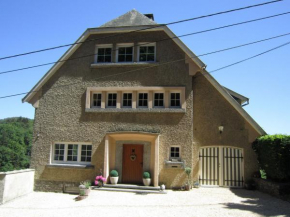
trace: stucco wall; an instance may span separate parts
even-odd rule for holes
[[[95,176],[103,166],[104,158],[104,138],[107,132],[126,131],[156,132],[160,134],[159,166],[160,174],[160,181],[170,186],[173,182],[175,186],[184,184],[183,170],[173,170],[164,168],[164,161],[169,159],[169,145],[182,145],[182,159],[186,161],[188,166],[192,166],[192,146],[193,142],[192,131],[192,82],[188,72],[188,66],[184,61],[143,70],[116,76],[99,78],[134,69],[137,67],[90,68],[90,64],[94,61],[92,57],[77,60],[66,62],[43,88],[42,95],[39,102],[39,107],[36,111],[34,135],[40,134],[34,138],[31,167],[36,169],[36,181],[48,181],[69,182],[73,180],[78,182]],[[175,114],[161,113],[144,113],[140,114],[124,113],[91,113],[85,112],[85,95],[86,87],[101,87],[122,86],[126,87],[137,86],[186,86],[186,113]],[[51,168],[45,166],[50,163],[51,146],[54,141],[75,142],[91,142],[93,146],[93,154],[92,163],[95,169]],[[169,37],[162,32],[145,32],[141,33],[134,33],[97,41],[101,44],[135,42],[153,42]],[[184,58],[184,54],[178,46],[172,41],[157,42],[156,49],[156,58],[158,63]],[[91,41],[82,45],[71,58],[94,53],[95,43]],[[92,36],[87,40],[106,36],[106,35]],[[58,85],[75,84],[57,89]]]
[[[198,167],[198,152],[196,148],[206,146],[229,146],[243,148],[244,152],[245,181],[251,177],[252,177],[253,172],[258,170],[258,166],[255,154],[251,147],[251,144],[259,135],[216,89],[214,88],[204,76],[198,73],[193,79],[193,133],[195,146],[194,157],[194,172],[195,176],[194,179],[198,179],[197,175]],[[225,127],[221,135],[218,128],[221,125]]]
[[[0,175],[0,204],[7,202],[16,198],[30,193],[33,192],[34,180],[34,170],[30,169],[26,169],[28,170],[22,170],[7,172],[1,172]]]

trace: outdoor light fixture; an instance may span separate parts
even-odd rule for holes
[[[218,127],[220,134],[223,132],[224,126],[220,126]]]

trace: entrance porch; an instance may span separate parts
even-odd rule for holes
[[[109,175],[110,171],[114,169],[118,171],[119,175],[119,179],[118,183],[124,183],[137,184],[142,182],[142,174],[146,171],[150,172],[151,176],[151,182],[155,188],[157,187],[159,182],[159,134],[150,133],[134,132],[115,132],[113,133],[107,133],[105,140],[104,163],[104,170],[103,174],[105,178],[109,179]]]

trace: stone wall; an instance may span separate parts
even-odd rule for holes
[[[33,192],[34,180],[34,170],[30,169],[25,169],[27,170],[22,170],[7,172],[1,172],[0,175],[0,204],[7,202],[16,198],[30,193]]]
[[[280,183],[272,181],[259,178],[254,178],[254,182],[255,180],[257,190],[261,191],[282,199],[290,198],[290,182],[286,183]]]

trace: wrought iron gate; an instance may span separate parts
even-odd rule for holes
[[[199,181],[201,185],[213,185],[233,187],[242,187],[244,183],[243,172],[243,150],[238,148],[228,147],[207,147],[205,148],[201,148],[199,152]]]

